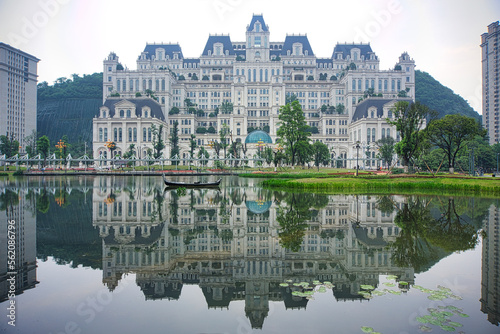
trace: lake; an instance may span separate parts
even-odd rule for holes
[[[0,331],[9,333],[385,333],[455,332],[460,333],[498,333],[500,290],[499,198],[351,194],[330,195],[276,191],[261,188],[259,180],[224,176],[220,189],[165,189],[161,177],[119,176],[22,177],[14,181],[0,181],[0,314]]]

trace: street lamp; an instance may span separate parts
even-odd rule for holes
[[[359,164],[358,165],[359,150],[361,147],[360,143],[361,142],[357,141],[355,146],[353,147],[357,149],[356,158],[356,176],[358,176]]]

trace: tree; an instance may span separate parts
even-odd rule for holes
[[[425,131],[426,136],[432,144],[442,149],[445,153],[448,159],[448,165],[451,173],[454,172],[456,157],[460,150],[463,149],[466,142],[474,139],[476,135],[482,136],[486,135],[486,130],[481,128],[474,118],[469,117],[457,114],[447,115],[443,118],[431,122]]]
[[[313,148],[309,141],[305,140],[300,140],[302,141],[297,142],[296,147],[297,162],[300,164],[304,165],[310,161],[313,155]]]
[[[279,119],[279,128],[276,134],[280,137],[280,141],[286,150],[287,154],[290,156],[292,165],[295,165],[295,158],[297,154],[297,144],[302,141],[307,141],[310,134],[307,130],[309,127],[305,120],[305,116],[300,104],[296,99],[294,101],[280,108]]]
[[[220,107],[220,110],[222,114],[231,114],[233,111],[233,104],[230,102],[225,101],[225,102],[222,103]]]
[[[387,123],[395,126],[400,135],[401,140],[396,144],[395,148],[397,153],[401,159],[406,173],[410,162],[420,148],[422,140],[422,135],[421,131],[424,126],[426,118],[433,115],[433,112],[426,106],[418,102],[410,104],[408,101],[399,101],[394,104],[394,108],[392,110],[394,117],[393,119],[388,118]]]
[[[153,135],[153,139],[152,143],[154,151],[154,158],[157,159],[161,158],[162,154],[162,150],[165,148],[165,144],[163,138],[163,124],[160,124],[157,128],[154,124],[151,126],[151,130]]]
[[[345,108],[346,107],[342,104],[337,104],[336,108],[335,106],[335,110],[336,110],[338,114],[344,114]]]
[[[317,166],[319,172],[319,165],[322,164],[328,164],[328,163],[330,156],[328,146],[323,143],[319,141],[316,141],[312,146],[315,165]]]
[[[30,157],[34,155],[35,155],[36,149],[36,144],[37,138],[38,136],[36,131],[32,129],[32,133],[28,135],[24,138],[24,141],[26,152]]]
[[[172,129],[170,141],[171,146],[171,150],[170,155],[171,159],[175,157],[179,158],[179,154],[180,152],[178,142],[179,144],[178,127],[178,123],[179,122],[175,121]],[[178,161],[172,161],[172,165],[178,165],[180,161],[176,160]]]
[[[219,132],[220,138],[220,143],[221,147],[224,151],[224,157],[226,157],[226,149],[228,146],[227,140],[227,136],[229,133],[229,127],[227,124],[223,123]]]
[[[368,88],[364,93],[364,98],[371,97],[375,95],[374,90],[374,88],[372,87]]]
[[[8,159],[9,158],[19,153],[19,141],[15,140],[13,136],[8,137],[4,135],[3,135],[1,136],[0,137],[0,151],[3,155],[4,153]]]
[[[196,140],[196,136],[193,134],[191,134],[190,143],[190,152],[191,158],[194,157],[194,151],[197,146]]]
[[[179,114],[180,110],[179,108],[174,106],[174,108],[173,106],[169,112],[169,115]]]
[[[208,164],[209,152],[202,146],[200,146],[198,153],[198,159],[200,159],[200,164],[201,162],[202,166],[206,166]]]
[[[395,141],[393,137],[388,136],[383,138],[382,138],[375,142],[378,148],[380,155],[382,159],[382,163],[389,167],[392,163],[393,156],[395,151],[394,150],[394,145]]]
[[[44,135],[37,140],[37,147],[38,153],[42,155],[44,159],[44,165],[47,157],[48,157],[50,145],[50,141],[48,137]]]

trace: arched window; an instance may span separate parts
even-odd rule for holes
[[[143,128],[143,141],[145,142],[147,138],[147,134],[146,136],[147,131],[146,128]]]
[[[126,112],[127,118],[130,118],[131,116],[131,110],[129,109],[128,108]]]
[[[385,137],[386,132],[385,128],[382,128],[381,132],[382,130],[381,135],[382,139],[386,138]]]
[[[114,138],[113,136],[115,143],[118,139],[118,132],[117,128],[114,128]]]
[[[374,118],[374,111],[371,111],[371,118]]]
[[[370,142],[371,134],[371,130],[369,127],[367,130],[367,140],[368,144]]]
[[[128,141],[131,142],[132,142],[132,128],[128,128]]]
[[[152,134],[151,128],[148,128],[148,141],[151,142],[151,138]]]
[[[119,130],[118,133],[118,138],[119,136],[118,141],[121,142],[122,140],[122,128],[117,129]]]
[[[99,128],[99,141],[102,142],[103,140],[103,129],[101,128]]]
[[[124,110],[120,110],[120,118],[124,118]]]
[[[375,142],[376,133],[376,129],[374,128],[372,128],[372,141]]]
[[[386,133],[387,137],[391,137],[390,130],[391,129],[387,129]]]
[[[136,142],[137,142],[137,128],[133,128],[133,141]]]

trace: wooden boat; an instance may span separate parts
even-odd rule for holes
[[[217,181],[213,182],[191,182],[193,183],[185,182],[180,182],[170,181],[166,179],[165,175],[163,175],[163,179],[166,186],[171,187],[175,187],[196,188],[202,188],[219,187],[221,181],[220,177]]]

